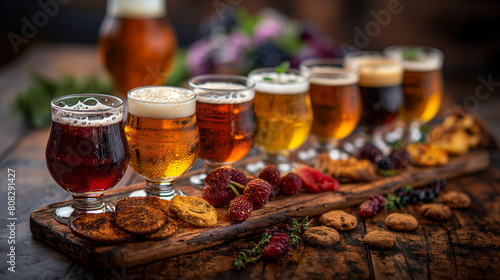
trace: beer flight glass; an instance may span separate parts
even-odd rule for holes
[[[345,56],[345,60],[346,64],[358,64],[359,68],[359,86],[363,107],[360,123],[367,131],[369,137],[369,141],[383,151],[387,151],[388,147],[381,135],[381,130],[386,129],[393,123],[397,116],[404,99],[402,87],[403,75],[403,67],[402,60],[395,56],[390,56],[381,52],[363,51],[350,53]]]
[[[239,75],[223,75],[214,74],[196,76],[189,81],[190,89],[196,93],[196,114],[200,137],[200,151],[199,156],[204,162],[205,168],[204,172],[192,176],[189,181],[195,186],[205,186],[204,179],[209,171],[220,166],[230,166],[247,155],[252,148],[255,140],[256,124],[253,101],[255,96],[255,81]]]
[[[328,153],[333,157],[334,151],[339,152],[336,148],[339,140],[344,138],[351,134],[356,127],[360,118],[362,110],[362,104],[358,86],[359,76],[357,64],[346,65],[342,59],[328,58],[314,58],[303,61],[300,65],[300,69],[310,75],[310,93],[313,115],[313,120],[311,132],[311,139],[312,147],[308,150],[302,151],[298,154],[300,159],[307,162],[314,162],[318,155],[322,153]]]
[[[199,135],[195,117],[196,103],[196,95],[190,90],[178,87],[156,86],[136,88],[128,92],[128,111],[125,132],[129,148],[130,160],[130,166],[146,180],[146,189],[134,192],[129,196],[153,196],[169,200],[182,192],[173,188],[175,179],[190,169],[198,156],[199,148]]]
[[[90,213],[113,212],[114,206],[103,201],[102,197],[104,192],[112,188],[121,180],[127,168],[128,160],[127,145],[124,132],[123,121],[123,101],[117,97],[100,94],[77,94],[58,97],[51,102],[52,122],[50,134],[46,149],[46,162],[49,172],[57,184],[72,195],[73,201],[63,205],[56,209],[53,217],[59,222],[69,225],[77,216]]]
[[[300,147],[308,138],[311,128],[313,116],[309,94],[309,74],[296,69],[289,69],[283,73],[278,73],[276,68],[263,68],[254,70],[249,73],[249,77],[256,81],[254,104],[258,130],[255,145],[261,153],[261,160],[247,165],[246,168],[250,173],[256,173],[268,164],[276,165],[283,172],[287,172],[293,170],[293,163],[290,159],[290,153]]]
[[[443,60],[443,53],[439,50],[431,47],[415,46],[404,46],[400,45],[386,48],[384,52],[391,56],[402,59],[404,70],[403,86],[404,98],[404,102],[399,115],[405,124],[403,140],[406,143],[420,139],[420,126],[426,123],[436,116],[439,110],[442,102],[443,86],[442,70]]]

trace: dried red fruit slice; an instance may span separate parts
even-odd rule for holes
[[[339,188],[339,184],[337,180],[313,168],[308,166],[302,165],[296,169],[295,173],[299,176],[302,181],[302,186],[307,192],[316,193],[328,191],[337,191]]]

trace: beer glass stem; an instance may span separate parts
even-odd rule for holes
[[[173,185],[175,180],[171,180],[159,182],[150,181],[146,180],[146,189],[145,189],[148,196],[155,196],[160,198],[169,200],[178,194],[183,194],[178,191],[174,190]]]
[[[89,212],[90,212],[101,209],[106,206],[102,198],[103,196],[102,194],[98,196],[87,197],[89,196],[78,196],[74,195],[73,198],[73,202],[72,206],[74,207],[76,211],[84,213]]]
[[[285,174],[283,173],[289,172],[293,170],[293,165],[289,157],[289,152],[285,152],[282,154],[268,154],[264,153],[262,156],[262,160],[264,161],[266,165],[273,165],[277,166],[281,173]]]

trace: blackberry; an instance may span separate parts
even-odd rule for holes
[[[287,60],[290,60],[290,57],[280,48],[272,42],[266,41],[259,45],[253,55],[253,59],[254,58],[257,65],[261,67],[274,67]]]
[[[428,189],[422,192],[425,194],[424,197],[423,201],[429,203],[429,202],[433,202],[435,197],[435,194],[433,190],[432,189]]]
[[[375,146],[373,144],[369,143],[367,144],[366,144],[359,150],[358,157],[362,159],[367,159],[375,163],[379,163],[378,162],[383,156],[382,152]]]
[[[409,166],[410,164],[410,156],[409,154],[405,148],[396,148],[398,149],[394,149],[389,155],[389,158],[393,161],[394,167],[398,169],[403,169]]]
[[[384,170],[390,170],[394,168],[394,164],[391,158],[386,156],[383,156],[378,162],[378,168]]]

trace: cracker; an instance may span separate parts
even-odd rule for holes
[[[388,228],[398,231],[411,231],[417,228],[418,224],[417,220],[412,215],[408,214],[396,213],[392,213],[394,214],[390,214],[385,220],[385,223]]]
[[[461,209],[470,207],[471,203],[471,199],[470,198],[466,193],[457,191],[449,191],[443,195],[441,201],[447,205],[451,208]]]
[[[323,214],[320,218],[321,224],[331,227],[339,231],[346,231],[353,230],[357,225],[357,219],[356,217],[341,210],[335,210]]]
[[[172,217],[168,216],[167,217],[166,222],[164,226],[158,230],[150,234],[147,234],[143,236],[146,240],[162,240],[167,238],[175,234],[175,233],[178,229],[178,225],[177,220]]]
[[[116,225],[114,221],[115,219],[115,213],[107,212],[106,213],[81,215],[71,222],[70,228],[73,234],[84,239],[96,242],[112,244],[118,244],[132,241],[135,239],[135,235],[125,231]]]
[[[169,210],[170,212],[175,214],[178,218],[190,224],[201,227],[210,227],[214,226],[217,222],[217,214],[216,209],[205,200],[201,198],[190,196],[185,196],[177,195],[170,201]]]
[[[450,208],[447,205],[439,203],[428,203],[430,204],[425,204],[420,207],[419,211],[422,216],[427,219],[437,221],[443,221],[449,219],[451,212]]]
[[[147,234],[154,232],[160,229],[166,222],[166,216],[165,212],[159,209],[147,206],[128,206],[126,207],[121,207],[116,213],[116,223],[119,227],[128,232],[140,235]]]
[[[380,249],[388,249],[392,248],[395,244],[396,243],[396,239],[394,235],[390,232],[377,230],[369,233],[365,235],[363,239],[363,243],[373,248]]]
[[[130,197],[122,199],[116,203],[116,211],[119,211],[121,207],[132,206],[148,206],[157,208],[164,211],[167,215],[168,214],[169,202],[170,201],[151,196],[147,196],[145,197]]]
[[[340,240],[340,236],[338,232],[334,229],[326,226],[314,226],[316,227],[311,227],[304,231],[303,238],[307,243],[311,245],[322,246],[331,246],[335,244]]]

